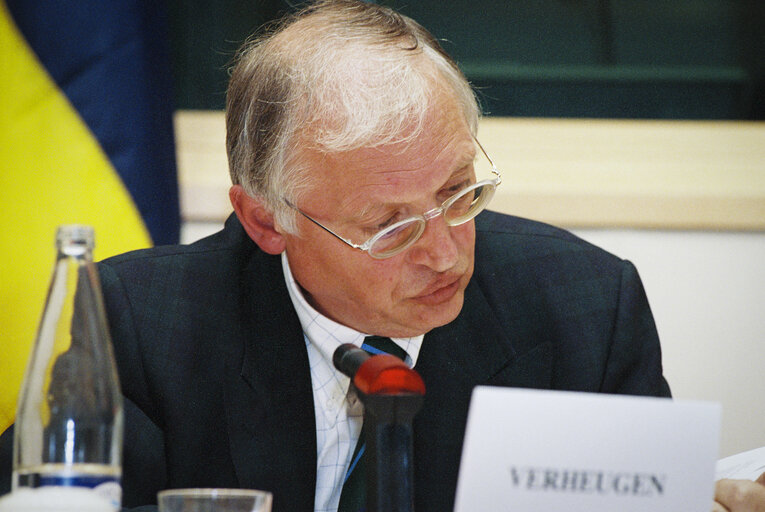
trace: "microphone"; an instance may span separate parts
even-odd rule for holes
[[[425,386],[420,375],[395,356],[384,354],[370,356],[367,352],[352,344],[341,344],[333,354],[333,365],[341,372],[350,378],[360,392],[367,395],[375,394],[380,395],[411,394],[425,395]]]
[[[352,344],[343,344],[333,352],[333,363],[338,370],[350,377],[364,406],[364,437],[366,449],[366,510],[373,512],[413,512],[413,492],[414,472],[413,447],[414,436],[412,421],[424,401],[425,387],[420,375],[395,356],[385,354],[371,355]]]

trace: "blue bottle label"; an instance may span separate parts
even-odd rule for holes
[[[95,488],[106,483],[115,483],[119,486],[119,480],[113,476],[103,475],[70,475],[40,474],[29,474],[26,487],[57,486],[75,486],[80,487]]]

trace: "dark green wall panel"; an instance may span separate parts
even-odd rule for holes
[[[525,116],[710,119],[765,119],[765,0],[379,0],[416,19],[441,39],[444,47],[456,58],[477,88],[483,105],[488,114]],[[218,109],[223,108],[228,69],[235,50],[248,35],[267,22],[292,9],[301,2],[282,0],[168,0],[171,16],[177,107],[187,109]]]

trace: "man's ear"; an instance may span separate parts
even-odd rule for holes
[[[260,199],[251,197],[246,193],[241,185],[233,185],[229,191],[229,197],[235,212],[240,222],[251,239],[266,253],[276,255],[284,251],[286,244],[284,237],[276,229],[273,214]]]

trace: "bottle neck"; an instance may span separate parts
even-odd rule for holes
[[[90,261],[92,260],[92,250],[88,248],[80,246],[74,245],[67,245],[59,247],[58,252],[58,259],[67,258],[73,258],[85,260]]]

